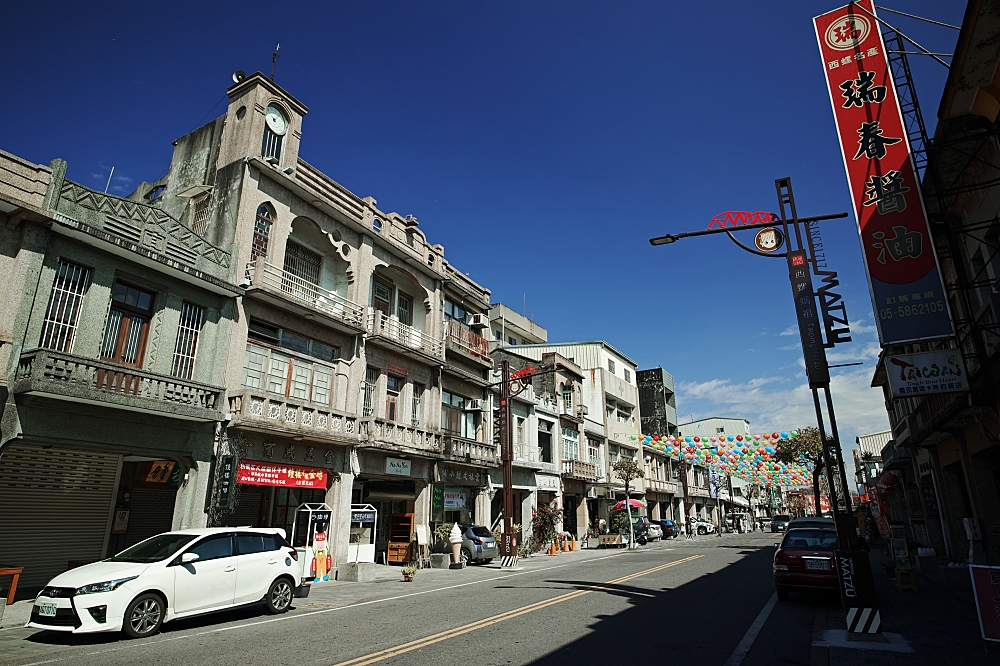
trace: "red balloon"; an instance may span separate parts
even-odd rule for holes
[[[743,441],[743,436],[741,435],[737,435],[736,437],[737,441]]]

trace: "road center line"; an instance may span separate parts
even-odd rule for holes
[[[727,661],[725,662],[724,666],[739,666],[747,654],[777,601],[777,594],[774,592],[762,609],[755,620],[747,631],[738,645]]]
[[[583,596],[592,592],[607,589],[603,586],[618,584],[701,558],[704,555],[695,555],[605,582],[588,586],[583,589],[524,606],[481,620],[448,630],[377,652],[339,663],[335,666],[365,666],[483,628],[548,607]]]

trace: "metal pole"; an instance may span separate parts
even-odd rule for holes
[[[501,365],[501,374],[502,380],[500,388],[501,403],[500,432],[500,439],[503,485],[503,540],[501,544],[501,562],[502,568],[514,568],[517,564],[517,541],[512,532],[513,495],[512,480],[512,469],[513,455],[511,437],[511,428],[512,410],[511,406],[510,365],[508,360],[502,360]]]

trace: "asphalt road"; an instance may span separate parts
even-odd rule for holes
[[[165,666],[200,664],[311,664],[363,666],[369,664],[504,664],[620,663],[627,659],[654,659],[657,663],[723,665],[743,656],[742,665],[808,663],[814,619],[838,600],[822,595],[804,598],[793,604],[774,604],[770,565],[774,536],[758,533],[649,544],[635,551],[601,550],[529,558],[518,572],[505,572],[495,565],[471,567],[463,571],[421,570],[413,583],[403,583],[394,572],[376,582],[315,585],[309,598],[297,600],[293,611],[275,618],[253,608],[173,622],[152,638],[128,642],[117,635],[74,636],[24,629],[0,631],[0,664],[161,664]],[[755,622],[765,607],[771,608],[765,621]]]

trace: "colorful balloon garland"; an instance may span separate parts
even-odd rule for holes
[[[810,484],[814,465],[810,463],[787,463],[777,460],[778,442],[798,437],[797,430],[784,431],[749,435],[664,437],[654,436],[631,436],[632,441],[640,441],[644,446],[664,453],[674,459],[696,465],[716,468],[720,474],[731,475],[751,483],[768,486],[805,486]]]

